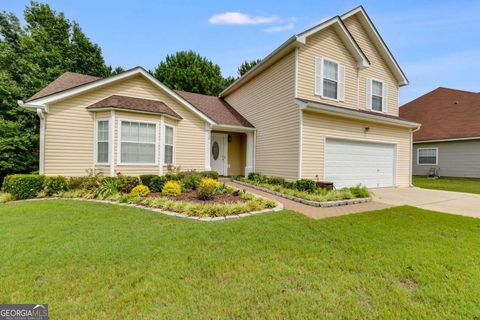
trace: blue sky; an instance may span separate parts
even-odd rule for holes
[[[79,1],[53,0],[48,2],[55,10],[64,12],[69,19],[79,22],[85,33],[95,42],[101,45],[107,64],[128,68],[139,65],[152,70],[167,54],[190,49],[197,51],[220,65],[225,75],[235,75],[238,65],[245,60],[264,57],[289,37],[314,25],[329,17],[341,14],[359,5],[363,5],[412,84],[401,89],[401,103],[406,102],[439,86],[443,86],[472,91],[480,92],[480,1],[409,1],[293,1],[215,1],[125,1],[121,0],[113,1],[85,0]],[[30,2],[23,0],[4,0],[0,6],[0,10],[10,11],[21,17],[24,7]]]

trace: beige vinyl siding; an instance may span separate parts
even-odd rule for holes
[[[356,108],[357,104],[357,69],[355,60],[333,28],[329,27],[308,37],[306,44],[298,49],[298,75],[297,96],[301,98],[334,105],[351,108]],[[315,94],[315,63],[316,57],[320,57],[335,61],[345,67],[345,101],[335,101],[331,99],[325,99]]]
[[[49,111],[46,115],[45,150],[45,175],[85,175],[87,169],[94,169],[94,116],[92,112],[87,111],[86,107],[113,94],[142,98],[159,100],[164,102],[178,113],[183,119],[178,122],[176,129],[176,163],[184,169],[192,169],[203,170],[204,166],[205,128],[205,122],[169,95],[141,76],[136,76],[57,102],[49,105]],[[138,167],[120,168],[122,173],[135,175],[146,173],[158,173],[158,167],[147,166],[149,167]],[[160,117],[156,115],[142,115],[135,113],[128,113],[128,118],[139,117],[143,119],[152,119],[159,122]],[[118,123],[119,116],[123,117],[124,112],[116,111]],[[106,113],[102,112],[102,118]],[[118,139],[118,133],[114,136]],[[117,156],[116,148],[114,156]],[[115,140],[115,149],[117,145]]]
[[[249,121],[254,125],[257,130],[255,160],[255,171],[272,176],[281,176],[291,180],[298,178],[299,137],[299,114],[298,107],[294,102],[295,56],[293,51],[225,98],[227,101]]]
[[[324,179],[324,146],[326,137],[334,138],[358,140],[368,142],[376,142],[397,144],[397,165],[396,184],[399,186],[409,186],[410,182],[410,129],[384,125],[371,122],[350,119],[310,112],[304,112],[304,119],[302,177],[312,179],[316,179],[317,174],[320,179]],[[364,131],[365,127],[371,128],[365,135]]]
[[[352,16],[347,19],[344,22],[347,28],[354,38],[357,43],[370,61],[370,66],[367,68],[359,70],[359,94],[360,108],[362,109],[366,108],[366,88],[367,78],[373,78],[383,81],[387,87],[387,113],[391,115],[398,116],[398,83],[390,69],[383,59],[362,25],[356,16]]]
[[[470,140],[468,141],[455,141],[447,142],[425,143],[418,143],[414,144],[414,150],[412,159],[413,163],[413,174],[426,176],[431,168],[438,168],[441,176],[454,177],[480,178],[480,140]],[[417,165],[417,150],[420,148],[438,148],[438,160],[437,158],[438,165]]]

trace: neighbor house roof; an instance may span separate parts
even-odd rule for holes
[[[226,125],[249,127],[254,127],[248,121],[229,104],[224,100],[218,97],[176,90],[174,91],[203,113],[219,124]]]
[[[102,78],[77,73],[69,72],[65,72],[41,90],[28,99],[27,101],[30,101],[53,94],[62,91],[69,89],[91,82],[101,79]]]
[[[446,140],[450,140],[480,137],[480,93],[471,92],[440,87],[400,107],[400,116],[402,117],[422,124],[421,129],[414,133],[414,141]]]
[[[96,111],[100,110],[111,109],[121,109],[135,111],[139,111],[143,112],[164,114],[178,119],[182,119],[180,116],[163,102],[162,101],[139,98],[132,97],[119,95],[113,95],[109,97],[99,101],[92,105],[87,107],[87,109]]]

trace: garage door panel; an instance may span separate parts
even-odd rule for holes
[[[326,140],[325,155],[325,176],[326,180],[333,181],[336,187],[354,186],[360,184],[369,187],[389,187],[394,185],[395,167],[395,145],[376,143],[334,139],[330,138]]]

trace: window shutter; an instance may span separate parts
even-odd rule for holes
[[[387,111],[388,113],[388,102],[387,97],[388,99],[387,90],[387,86],[385,82],[383,84],[383,96],[382,98],[383,102],[382,107],[383,105],[382,111],[386,113]]]
[[[339,65],[338,68],[338,73],[339,71],[338,78],[338,97],[340,101],[345,101],[345,68],[343,65]]]
[[[323,59],[316,56],[315,61],[315,94],[320,96],[323,95],[323,73],[322,75]]]
[[[370,78],[367,78],[366,81],[366,105],[367,109],[371,109],[372,107],[372,82]]]

